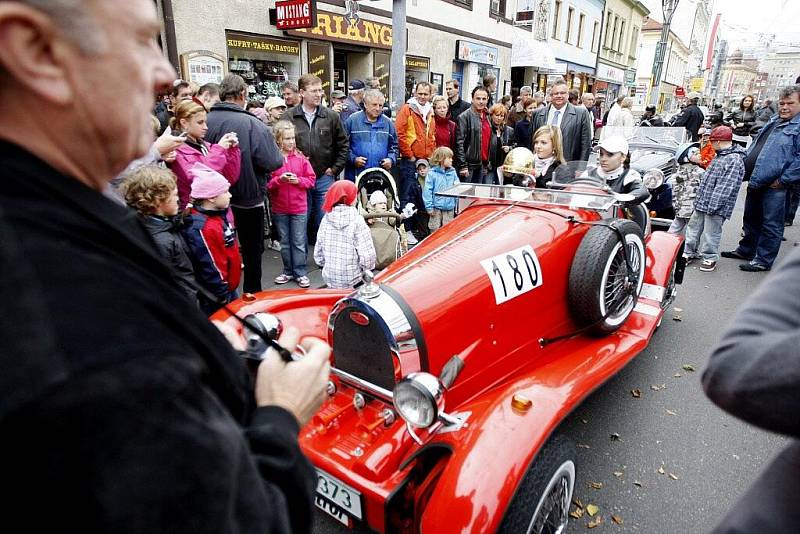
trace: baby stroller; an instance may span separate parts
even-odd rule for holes
[[[382,168],[370,168],[361,172],[356,178],[356,186],[358,193],[357,202],[359,211],[364,217],[369,226],[376,253],[376,269],[380,270],[385,268],[408,251],[405,233],[402,223],[403,218],[399,213],[400,204],[395,181],[389,172]],[[370,196],[376,191],[381,191],[387,199],[387,210],[380,212],[372,211],[369,202]]]

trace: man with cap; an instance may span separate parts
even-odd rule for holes
[[[348,96],[341,90],[336,89],[332,91],[330,95],[330,108],[339,113],[341,118],[341,113],[344,109],[344,103]]]
[[[800,188],[800,84],[781,89],[778,114],[763,127],[748,149],[745,161],[745,179],[749,178],[743,221],[743,236],[735,250],[723,252],[722,257],[749,260],[738,267],[744,271],[755,272],[770,270],[779,250],[784,230],[786,188]]]
[[[344,103],[344,107],[340,114],[341,119],[343,124],[346,123],[348,118],[355,113],[361,111],[365,86],[364,82],[358,79],[350,81],[348,88],[348,96]]]
[[[691,137],[691,142],[696,142],[700,140],[699,130],[705,120],[703,112],[699,108],[697,104],[702,95],[698,92],[690,92],[687,97],[686,106],[681,113],[672,124],[673,127],[684,127]]]
[[[732,129],[726,126],[717,126],[710,134],[709,141],[716,153],[700,183],[695,200],[694,211],[686,227],[686,242],[684,254],[689,261],[696,258],[703,258],[699,271],[708,272],[713,271],[719,258],[719,246],[724,222],[731,217],[745,171],[743,159],[746,151],[740,146],[732,143]]]

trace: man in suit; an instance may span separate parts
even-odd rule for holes
[[[589,159],[592,138],[591,119],[589,112],[581,108],[577,108],[568,102],[568,88],[566,83],[563,79],[555,82],[551,88],[551,102],[546,106],[537,110],[533,117],[533,132],[545,125],[556,125],[561,129],[563,141],[564,157],[567,161],[585,161]]]

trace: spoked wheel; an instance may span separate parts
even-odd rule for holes
[[[624,237],[624,246],[617,231],[604,225],[596,225],[587,232],[576,252],[570,272],[568,298],[572,315],[579,325],[587,328],[593,333],[601,335],[615,331],[622,325],[635,307],[644,279],[645,253],[641,230],[635,222],[626,220],[609,221],[620,230]],[[627,250],[627,262],[625,256]]]
[[[503,533],[552,534],[559,534],[565,531],[569,518],[568,514],[575,482],[575,450],[573,444],[561,436],[554,437],[545,445],[529,468],[520,484],[507,512],[499,531]]]

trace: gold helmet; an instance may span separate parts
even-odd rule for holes
[[[501,178],[504,184],[510,182],[518,186],[535,186],[534,156],[530,149],[522,147],[517,147],[510,151],[506,157],[503,165],[500,169]]]

